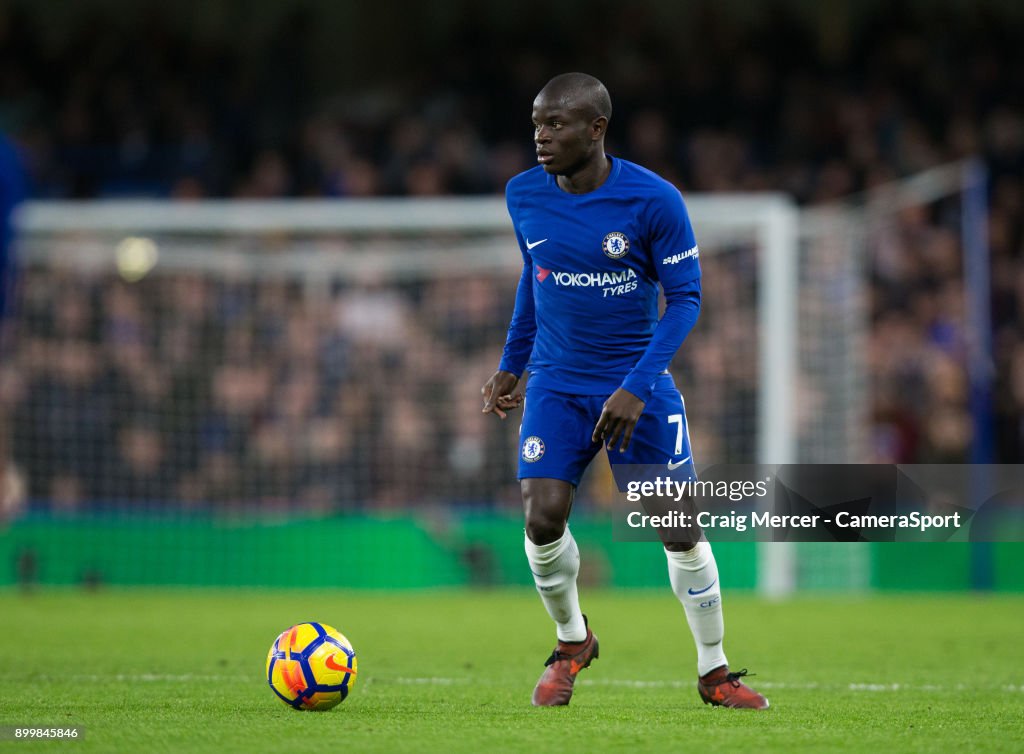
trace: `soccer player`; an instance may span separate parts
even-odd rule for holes
[[[593,76],[570,72],[549,80],[533,102],[534,139],[539,166],[512,178],[506,190],[507,205],[525,263],[500,367],[482,388],[484,411],[503,418],[525,400],[515,389],[529,362],[530,373],[521,428],[519,470],[525,518],[525,549],[540,597],[556,626],[557,644],[532,695],[534,706],[568,705],[578,673],[598,657],[598,640],[580,609],[576,584],[580,553],[567,525],[575,491],[586,467],[603,445],[612,464],[666,464],[669,470],[692,463],[683,400],[666,368],[698,317],[701,290],[698,248],[682,197],[674,186],[639,165],[606,155],[603,142],[613,107],[606,87]],[[717,565],[707,540],[667,543],[665,549],[671,586],[682,604],[697,647],[698,692],[706,704],[765,710],[769,701],[740,680],[746,671],[730,672],[723,649],[723,623]],[[658,282],[664,290],[667,308],[658,320]]]

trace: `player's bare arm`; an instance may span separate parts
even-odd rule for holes
[[[628,449],[635,428],[645,406],[645,402],[625,389],[620,387],[612,394],[604,404],[602,412],[595,426],[592,437],[594,443],[603,442],[610,449],[614,449],[620,438],[622,443],[619,449],[621,453]]]
[[[519,382],[519,377],[507,371],[499,370],[485,383],[481,390],[484,400],[483,413],[493,413],[503,420],[507,417],[507,412],[518,408],[522,405],[524,398],[522,392],[512,394]]]

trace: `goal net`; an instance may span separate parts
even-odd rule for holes
[[[965,161],[933,168],[836,203],[802,210],[800,220],[800,311],[798,329],[797,457],[801,463],[991,463],[995,459],[976,454],[993,429],[986,425],[984,401],[970,406],[972,397],[988,392],[993,373],[989,324],[990,294],[985,173],[979,162]],[[900,563],[898,550],[864,543],[809,543],[762,548],[762,586],[765,592],[783,594],[798,589],[859,590],[902,582],[881,563]]]

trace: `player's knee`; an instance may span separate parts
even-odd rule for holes
[[[532,543],[539,545],[549,544],[561,538],[565,530],[572,501],[573,487],[567,483],[555,480],[524,480],[522,490],[526,533]]]
[[[526,494],[524,498],[525,525],[526,533],[531,542],[537,545],[544,545],[558,540],[563,536],[567,522],[565,512],[559,507],[553,506]]]
[[[525,524],[526,533],[531,542],[537,545],[542,545],[549,544],[556,541],[562,537],[564,533],[566,524],[565,520],[558,520],[548,517],[527,517]]]

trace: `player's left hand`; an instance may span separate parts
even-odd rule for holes
[[[614,449],[621,438],[622,443],[619,449],[622,453],[628,448],[636,425],[645,407],[645,402],[625,389],[620,387],[612,394],[604,404],[601,415],[593,431],[592,440],[596,443],[600,442],[605,444],[609,450]]]

